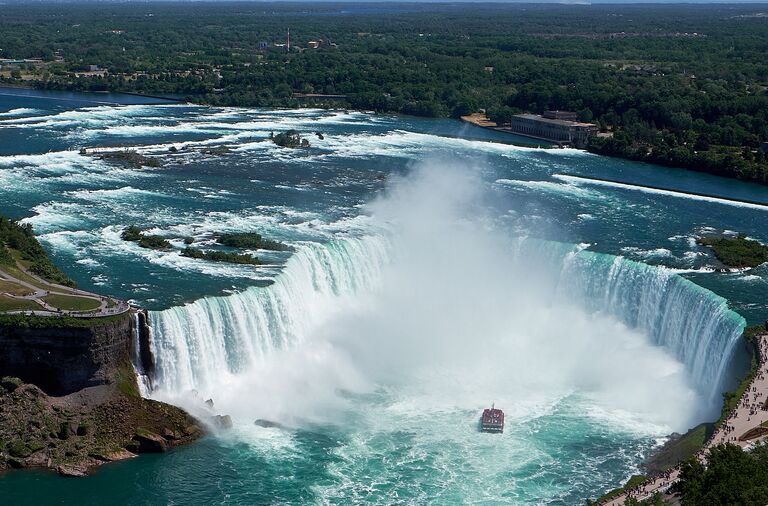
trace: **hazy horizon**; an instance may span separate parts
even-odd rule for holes
[[[602,5],[651,4],[692,5],[768,5],[768,1],[764,0],[449,0],[316,0],[0,0],[0,5],[21,4],[62,4],[66,3],[73,4],[120,4],[135,3],[140,4],[163,3],[238,3],[283,4],[329,4],[346,5],[369,4],[428,4],[443,5],[468,4],[536,4],[589,5],[598,4]]]

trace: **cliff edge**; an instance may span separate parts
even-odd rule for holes
[[[0,469],[37,467],[55,470],[66,476],[83,476],[100,464],[133,457],[142,452],[162,452],[169,448],[196,440],[202,433],[197,421],[179,408],[140,397],[130,352],[139,345],[134,341],[143,333],[137,327],[143,319],[127,314],[103,318],[83,319],[12,315],[0,315],[0,447]]]

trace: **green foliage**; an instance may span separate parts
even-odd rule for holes
[[[12,266],[16,263],[11,253],[6,246],[0,243],[0,265],[8,265]]]
[[[310,147],[309,141],[302,138],[298,131],[294,130],[288,130],[288,131],[276,134],[271,136],[273,142],[277,145],[282,147],[297,148],[306,148]]]
[[[676,439],[672,439],[665,444],[662,448],[652,454],[645,463],[645,467],[652,473],[665,471],[675,466],[681,461],[692,456],[702,448],[715,429],[715,424],[711,423],[701,423]]]
[[[658,6],[602,5],[586,8],[568,5],[473,5],[472,10],[447,4],[402,11],[339,14],[333,6],[316,6],[297,17],[295,5],[273,6],[268,16],[256,3],[228,10],[215,3],[145,5],[29,4],[3,6],[0,57],[44,57],[50,61],[36,78],[35,86],[54,89],[178,94],[196,102],[227,106],[335,106],[436,117],[457,116],[483,108],[497,122],[506,122],[513,112],[557,109],[577,111],[580,119],[591,119],[614,138],[595,138],[589,148],[600,153],[768,183],[768,162],[758,146],[768,140],[768,61],[768,34],[762,20],[749,5],[662,5]],[[291,26],[295,47],[306,47],[308,40],[324,40],[321,49],[288,52],[273,45],[284,40],[285,26]],[[107,76],[75,76],[90,63],[107,68]],[[114,19],[120,19],[122,33],[113,35]],[[60,49],[64,62],[51,61]],[[296,94],[324,94],[306,99]]]
[[[681,481],[676,487],[681,493],[683,506],[716,505],[731,505],[762,506],[768,503],[768,447],[764,444],[757,447],[750,453],[745,452],[738,446],[730,444],[716,446],[710,450],[708,466],[704,466],[694,458],[685,461],[681,468]]]
[[[142,237],[138,241],[139,246],[143,248],[161,250],[166,250],[171,248],[170,242],[163,237],[158,235],[143,235],[142,233]]]
[[[78,318],[67,316],[40,316],[21,314],[0,314],[0,327],[37,328],[90,328],[119,322],[128,318],[128,314],[117,315],[91,318]]]
[[[735,238],[721,237],[708,237],[702,238],[697,241],[700,244],[711,247],[716,257],[727,266],[740,268],[745,267],[755,267],[763,263],[768,261],[768,247],[754,240],[748,239],[743,234]]]
[[[118,390],[124,395],[128,397],[137,398],[141,397],[138,386],[135,373],[129,365],[124,365],[117,369],[116,384]]]
[[[15,377],[7,376],[0,379],[0,386],[8,392],[12,392],[14,391],[23,384],[22,380]]]
[[[627,491],[630,490],[648,479],[648,477],[643,475],[633,475],[622,487],[612,490],[597,499],[594,503],[590,501],[587,503],[594,504],[598,504],[612,499],[621,495]]]
[[[239,254],[220,251],[203,251],[199,249],[187,246],[181,253],[181,255],[186,257],[211,261],[216,262],[223,262],[237,264],[261,265],[260,259],[248,254]]]
[[[141,229],[134,225],[129,225],[121,234],[121,238],[126,241],[137,242],[140,247],[149,249],[166,250],[171,248],[170,242],[163,237],[158,235],[146,235]]]
[[[76,284],[62,272],[51,262],[43,248],[34,236],[32,226],[28,224],[22,225],[16,222],[0,216],[0,264],[9,265],[14,265],[15,261],[11,255],[10,249],[18,251],[22,260],[29,262],[28,270],[33,273],[50,282],[72,287]]]
[[[265,239],[258,233],[226,233],[220,235],[217,239],[218,243],[229,247],[245,249],[258,249],[278,251],[292,251],[295,249],[290,246],[277,241]]]

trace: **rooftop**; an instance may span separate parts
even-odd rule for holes
[[[533,114],[518,114],[513,117],[521,118],[554,125],[566,126],[585,127],[595,127],[596,125],[589,123],[556,119],[545,118],[541,115]]]

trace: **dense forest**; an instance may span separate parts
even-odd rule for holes
[[[337,106],[427,116],[457,117],[484,108],[495,121],[504,123],[512,114],[557,109],[578,111],[581,120],[592,121],[614,135],[592,139],[591,151],[768,183],[768,162],[760,144],[768,139],[768,5],[621,5],[473,4],[470,11],[466,5],[402,4],[133,3],[129,4],[44,4],[4,5],[0,12],[0,58],[40,58],[43,62],[29,62],[0,68],[3,81],[50,88],[127,91],[154,94],[175,94],[203,104],[257,106]],[[288,29],[291,33],[291,51],[286,48]]]

